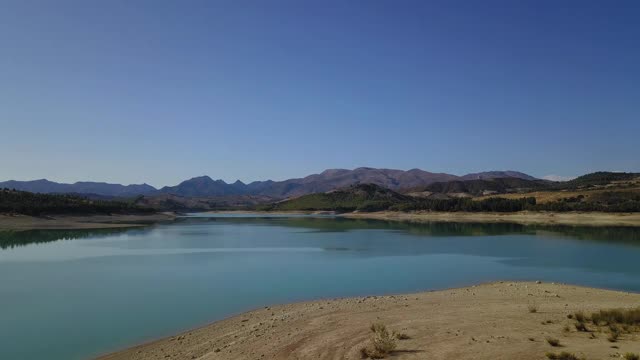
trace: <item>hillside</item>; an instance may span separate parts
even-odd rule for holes
[[[150,196],[141,196],[135,200],[135,204],[139,206],[155,209],[159,211],[194,212],[202,211],[251,209],[258,205],[268,203],[274,201],[273,198],[257,195],[230,195],[202,197],[186,197],[169,194],[158,194]]]
[[[606,188],[619,187],[629,187],[640,186],[640,173],[612,172],[595,172],[581,176],[569,181],[558,183],[555,188],[564,190]]]
[[[372,184],[360,184],[350,186],[346,188],[323,193],[319,193],[307,195],[262,207],[263,210],[279,210],[283,211],[292,210],[317,211],[336,211],[340,212],[359,211],[370,211],[383,210],[400,203],[412,201],[411,197],[400,194],[388,189]]]
[[[492,197],[498,197],[508,199],[514,199],[524,196],[534,197],[539,205],[554,211],[564,211],[568,209],[590,211],[590,209],[604,209],[601,211],[636,211],[640,197],[640,173],[597,172],[584,175],[568,182],[551,182],[547,188],[533,189],[525,194],[519,193],[503,193],[477,197],[476,200],[482,200]]]
[[[79,214],[83,215],[94,214],[119,214],[142,213],[153,213],[154,210],[137,206],[130,202],[93,200],[86,198],[71,195],[49,194],[43,194],[5,189],[0,189],[0,213],[20,214],[36,216],[54,214]]]
[[[417,189],[409,190],[403,194],[372,184],[351,186],[340,190],[303,196],[263,207],[267,210],[331,210],[340,212],[355,211],[377,211],[381,210],[402,211],[487,212],[510,212],[526,210],[535,211],[554,211],[559,212],[576,211],[623,212],[640,212],[640,178],[630,175],[598,173],[585,175],[572,183],[557,183],[540,180],[530,180],[509,178],[482,180],[455,181],[436,183]],[[568,189],[587,183],[586,188],[578,191]],[[492,194],[488,196],[479,196],[488,192]]]
[[[462,180],[457,180],[445,182],[439,182],[419,187],[407,189],[401,192],[414,196],[421,197],[433,197],[439,195],[445,195],[448,197],[472,197],[495,194],[518,193],[523,193],[536,190],[549,189],[553,189],[554,183],[543,180],[532,180],[508,177],[510,178],[502,178],[460,181]]]

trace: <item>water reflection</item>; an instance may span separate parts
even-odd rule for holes
[[[0,230],[0,249],[13,249],[11,248],[26,246],[30,244],[38,244],[64,240],[71,240],[87,238],[101,238],[122,233],[131,230],[126,228],[111,228],[109,229],[85,229],[63,230]]]
[[[196,226],[192,228],[187,225],[197,225],[212,224],[242,226],[259,226],[297,228],[306,232],[332,233],[362,230],[387,230],[417,236],[441,237],[468,236],[531,235],[549,237],[561,237],[571,239],[607,242],[640,246],[640,227],[608,227],[556,225],[525,225],[513,223],[467,223],[445,222],[416,223],[376,220],[305,216],[287,217],[243,217],[187,217],[176,220],[175,224],[183,225],[179,235],[198,237],[210,235],[213,229],[201,229]],[[6,231],[0,230],[0,249],[10,249],[15,247],[56,241],[89,238],[102,238],[127,232],[133,236],[147,233],[152,227],[147,228],[123,228],[103,229]]]

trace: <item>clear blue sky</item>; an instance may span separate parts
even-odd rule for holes
[[[246,181],[298,177],[330,168],[379,167],[406,169],[414,168],[458,174],[487,170],[514,169],[537,175],[577,175],[595,170],[640,171],[640,1],[267,1],[64,1],[0,0],[0,180],[46,178],[58,181],[96,180],[125,183],[174,184],[188,177],[207,174],[215,178]]]

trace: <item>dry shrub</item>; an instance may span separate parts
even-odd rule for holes
[[[558,353],[553,353],[549,352],[545,354],[548,359],[553,360],[581,360],[580,358],[573,354],[568,352],[564,352]]]
[[[547,337],[546,340],[548,344],[554,347],[556,347],[560,346],[560,340],[555,338]]]
[[[587,328],[585,323],[581,322],[577,322],[576,324],[575,322],[575,327],[577,331],[584,332],[589,332],[589,329]]]
[[[383,359],[393,351],[396,347],[396,335],[389,332],[384,324],[380,323],[375,323],[370,326],[370,329],[373,333],[371,340],[371,347],[365,347],[360,350],[362,358],[379,359]]]
[[[600,325],[604,325],[617,324],[631,326],[640,326],[640,307],[636,308],[630,309],[619,309],[601,310],[592,314],[592,320],[595,324]]]

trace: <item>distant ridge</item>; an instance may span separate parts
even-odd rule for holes
[[[277,198],[286,198],[330,191],[358,184],[373,184],[394,190],[424,186],[437,182],[443,182],[464,179],[464,177],[443,173],[434,173],[418,169],[402,170],[362,167],[351,170],[345,169],[329,169],[317,174],[313,174],[303,178],[297,178],[280,181],[258,181],[247,184],[238,181],[232,184],[228,184],[221,180],[214,180],[207,176],[198,177],[187,180],[176,186],[162,188],[159,192],[188,197],[222,196],[227,195],[259,195]],[[535,180],[535,178],[526,174],[514,171],[493,171],[489,172],[464,175],[485,179],[509,177]]]
[[[59,193],[92,194],[104,196],[127,197],[142,195],[168,194],[186,197],[210,197],[247,195],[266,196],[274,198],[286,198],[338,189],[357,184],[373,184],[394,190],[424,186],[434,183],[460,180],[506,178],[515,178],[529,180],[536,180],[532,176],[516,171],[491,171],[458,176],[450,174],[429,172],[420,169],[402,170],[361,167],[352,170],[346,169],[329,169],[317,174],[281,181],[258,181],[247,184],[239,181],[229,184],[222,180],[215,180],[208,176],[195,177],[184,181],[177,185],[164,187],[159,190],[147,184],[135,185],[125,185],[96,182],[77,182],[73,184],[67,184],[52,182],[45,179],[30,181],[12,181],[0,182],[0,188],[6,188],[39,193]]]
[[[489,171],[487,172],[473,173],[462,176],[460,180],[485,180],[499,178],[515,178],[527,180],[537,180],[537,178],[521,172],[513,171]]]
[[[155,188],[147,184],[136,184],[130,185],[112,184],[101,182],[78,182],[71,184],[54,182],[44,179],[29,181],[18,181],[12,180],[4,182],[0,182],[0,188],[6,188],[37,193],[54,193],[85,194],[91,194],[112,197],[127,197],[141,195],[148,195],[157,191]]]

